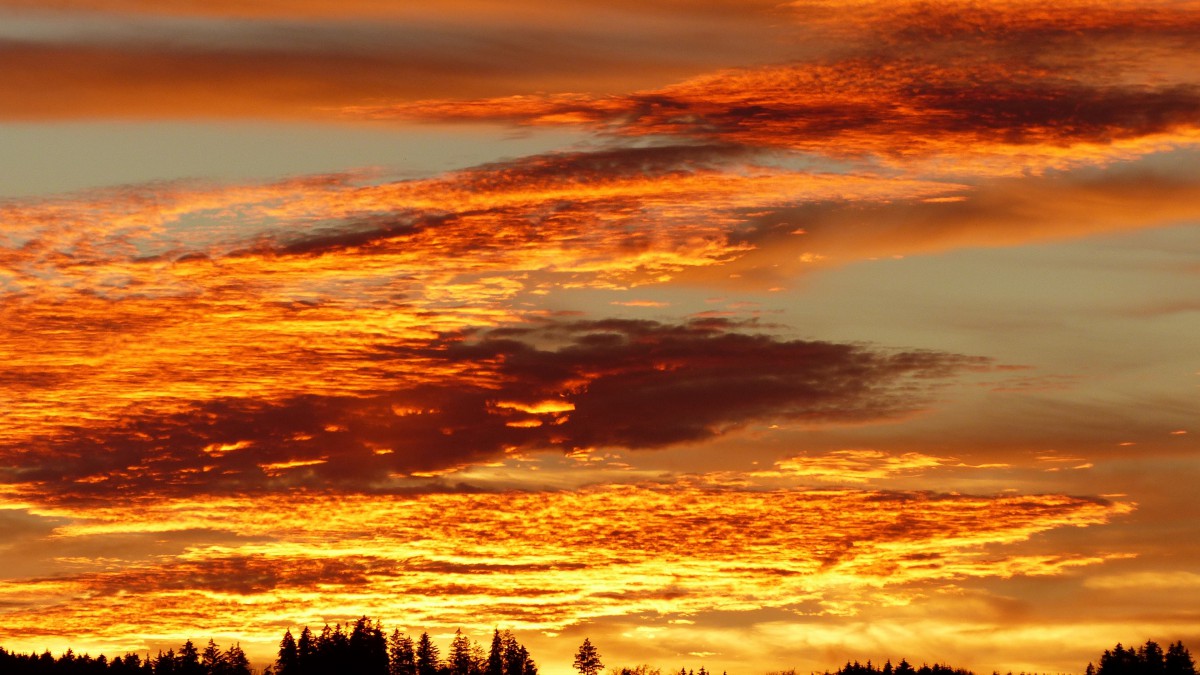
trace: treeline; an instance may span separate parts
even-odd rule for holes
[[[485,651],[481,645],[457,631],[446,656],[442,658],[440,650],[424,632],[415,640],[395,629],[386,639],[382,625],[363,616],[347,631],[339,624],[331,629],[327,624],[317,636],[305,625],[297,639],[288,629],[282,637],[273,675],[325,675],[331,673],[352,673],[356,675],[538,675],[538,669],[529,652],[509,631],[494,630],[489,649]]]
[[[415,639],[395,629],[389,636],[380,623],[364,616],[351,625],[324,626],[316,635],[306,625],[296,638],[289,629],[282,637],[276,661],[262,670],[263,675],[538,675],[538,669],[526,648],[508,631],[494,630],[489,649],[457,631],[445,657],[426,632]],[[204,650],[198,650],[190,640],[180,647],[145,659],[132,652],[109,660],[104,656],[77,655],[70,649],[56,659],[49,651],[38,654],[18,654],[0,648],[0,675],[253,675],[254,671],[238,643],[224,651],[211,639]],[[1088,663],[1084,675],[1196,675],[1195,662],[1182,642],[1170,643],[1165,651],[1155,641],[1147,641],[1143,646],[1126,648],[1121,644],[1103,652],[1097,664]],[[972,671],[941,664],[914,666],[903,659],[894,666],[889,659],[882,666],[854,661],[824,675],[975,675]],[[575,668],[583,675],[599,675],[603,667],[597,651],[587,639],[576,655]],[[643,666],[608,669],[609,675],[664,675],[658,667]],[[715,675],[701,667],[698,672],[680,668],[678,675]],[[768,675],[799,675],[795,669],[768,673]]]
[[[894,667],[889,659],[881,666],[874,666],[870,660],[864,665],[857,661],[849,662],[833,673],[825,671],[824,675],[974,675],[971,671],[942,664],[922,665],[916,669],[903,658]]]
[[[238,644],[223,651],[211,638],[206,648],[200,652],[189,639],[176,651],[172,648],[166,653],[159,651],[157,657],[142,659],[138,653],[130,653],[110,659],[102,655],[93,658],[87,654],[77,655],[70,649],[55,659],[48,650],[39,654],[14,654],[0,647],[0,675],[252,675],[252,670],[246,655]]]
[[[1113,650],[1105,650],[1100,659],[1098,668],[1091,663],[1087,665],[1086,675],[1195,675],[1195,663],[1188,649],[1179,641],[1169,645],[1165,652],[1155,641],[1149,641],[1137,648],[1125,648],[1119,642]]]
[[[386,636],[381,624],[364,616],[351,625],[326,625],[315,635],[306,625],[296,639],[288,629],[283,636],[275,663],[262,668],[261,675],[538,675],[538,669],[529,652],[510,631],[494,631],[489,650],[457,631],[445,658],[426,632],[415,640],[397,630]],[[144,659],[138,653],[128,653],[110,660],[105,656],[77,655],[70,649],[56,659],[49,651],[38,654],[18,654],[0,648],[0,675],[254,675],[254,671],[239,644],[223,651],[212,639],[202,652],[189,639],[178,650],[172,649]]]
[[[1085,675],[1197,675],[1193,658],[1181,641],[1169,645],[1165,652],[1155,641],[1148,641],[1139,648],[1125,648],[1119,642],[1114,649],[1104,651],[1099,660],[1099,666],[1089,662],[1085,670]],[[857,661],[849,662],[832,673],[825,671],[824,675],[975,675],[972,671],[940,664],[925,665],[915,668],[903,659],[894,667],[889,659],[883,666],[875,666],[869,661],[864,665]],[[797,675],[795,669],[767,675]],[[991,675],[1000,675],[997,671]]]

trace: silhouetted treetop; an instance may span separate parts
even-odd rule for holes
[[[1152,640],[1137,648],[1125,648],[1120,642],[1111,650],[1106,649],[1100,657],[1098,669],[1092,664],[1088,664],[1089,675],[1195,675],[1195,665],[1190,653],[1181,641],[1171,644],[1165,652],[1157,643]]]

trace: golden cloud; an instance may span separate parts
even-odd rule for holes
[[[601,616],[674,615],[714,609],[741,611],[772,607],[845,614],[887,598],[903,603],[921,582],[952,583],[966,578],[1056,574],[1105,559],[1004,548],[1059,527],[1099,525],[1132,509],[1127,504],[1051,495],[981,497],[861,490],[717,489],[686,483],[598,486],[576,492],[525,492],[404,496],[303,493],[250,498],[115,501],[90,507],[35,507],[37,514],[62,519],[51,536],[62,545],[102,544],[106,537],[230,528],[245,541],[193,546],[175,556],[139,562],[97,560],[54,576],[11,579],[0,586],[0,639],[14,647],[60,635],[58,617],[70,617],[70,625],[94,627],[71,636],[82,644],[123,642],[129,648],[160,635],[189,635],[200,622],[212,633],[269,639],[283,626],[366,613],[429,628],[462,627],[479,633],[499,622],[523,630],[555,630]]]

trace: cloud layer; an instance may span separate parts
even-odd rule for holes
[[[686,614],[700,610],[752,611],[764,608],[790,608],[841,616],[881,602],[908,603],[923,583],[1018,575],[1053,575],[1105,559],[1005,549],[1041,532],[1064,527],[1097,525],[1130,510],[1127,505],[1058,496],[974,497],[901,492],[710,489],[686,483],[598,487],[576,492],[540,492],[386,498],[313,493],[250,499],[139,502],[132,522],[125,506],[44,511],[74,521],[56,528],[53,536],[64,546],[86,545],[114,535],[222,528],[222,523],[237,523],[237,534],[251,542],[196,546],[167,561],[78,560],[60,575],[0,581],[5,643],[53,639],[57,616],[92,628],[77,641],[133,648],[160,635],[185,634],[199,624],[214,634],[238,634],[245,640],[275,641],[279,626],[347,619],[363,612],[435,631],[460,627],[481,634],[496,623],[522,630],[556,630],[598,617]],[[138,624],[148,612],[157,618],[153,634]]]
[[[570,452],[600,448],[650,449],[707,440],[757,422],[787,421],[818,425],[875,422],[910,414],[928,402],[933,385],[967,368],[986,368],[986,360],[933,352],[885,352],[852,345],[780,339],[746,332],[724,319],[708,319],[677,325],[631,320],[548,322],[529,327],[495,329],[475,335],[447,335],[419,344],[366,343],[347,368],[378,371],[360,390],[341,395],[315,393],[298,387],[275,398],[223,397],[195,401],[173,413],[130,415],[86,425],[66,424],[43,435],[19,437],[5,446],[7,482],[24,483],[45,499],[103,495],[131,487],[149,493],[326,483],[385,488],[390,478],[454,469],[518,452],[557,449]]]
[[[475,165],[431,177],[405,161],[374,169],[318,161],[337,172],[239,183],[194,179],[0,202],[0,644],[23,650],[72,647],[112,653],[215,637],[268,657],[284,627],[376,615],[392,625],[440,634],[514,627],[543,642],[557,672],[554,635],[604,637],[616,657],[723,655],[707,669],[786,668],[780,653],[815,671],[846,658],[944,658],[977,670],[1065,671],[1063,643],[1193,623],[1185,595],[1140,608],[1128,589],[1196,584],[1175,539],[1192,541],[1187,390],[1194,383],[1185,336],[1196,333],[1190,236],[1199,217],[1200,2],[864,1],[485,2],[68,0],[54,4],[0,0],[0,119],[103,133],[99,120],[168,121],[158,139],[202,125],[301,122],[299,136],[346,124],[364,136],[469,129]],[[972,645],[1019,657],[991,664],[956,658],[984,652],[837,653],[830,645]],[[535,138],[546,154],[506,158],[495,136]],[[72,161],[105,184],[105,160],[79,147]],[[445,160],[416,166],[466,166],[447,147]],[[1099,235],[1127,235],[1101,255]],[[1096,588],[1121,597],[1099,607]]]

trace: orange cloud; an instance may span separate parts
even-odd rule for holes
[[[801,151],[840,159],[874,157],[894,166],[912,166],[960,174],[1010,174],[1109,162],[1182,145],[1196,145],[1200,132],[1194,122],[1200,109],[1200,89],[1193,83],[1153,86],[1082,82],[1053,73],[1015,73],[994,64],[943,65],[890,57],[853,59],[831,64],[799,64],[724,71],[658,90],[621,97],[595,98],[572,94],[539,98],[526,96],[462,102],[434,101],[387,107],[356,107],[344,109],[347,116],[377,119],[391,117],[445,121],[513,121],[533,125],[586,124],[623,135],[683,137],[706,143],[728,143]]]
[[[157,636],[191,634],[198,621],[215,634],[237,634],[248,640],[274,641],[281,626],[369,614],[434,630],[461,627],[478,633],[499,622],[519,630],[552,630],[604,616],[683,615],[702,609],[734,611],[805,606],[820,613],[845,614],[883,602],[905,603],[915,584],[971,578],[1056,574],[1105,559],[1007,548],[1056,528],[1102,524],[1131,509],[1128,505],[1060,496],[967,497],[904,492],[704,489],[687,483],[597,487],[582,491],[400,497],[314,493],[244,499],[139,501],[135,518],[124,505],[38,509],[39,514],[72,520],[53,530],[59,545],[71,547],[112,537],[211,528],[233,528],[244,541],[194,546],[170,558],[120,563],[66,563],[66,572],[0,583],[0,639],[13,648],[62,638],[57,617],[70,617],[77,646],[119,643],[132,649]]]
[[[247,345],[246,364],[239,370],[219,362],[211,375],[227,388],[210,393],[174,380],[185,372],[198,379],[209,365],[180,363],[176,374],[135,387],[114,377],[116,360],[104,370],[89,371],[77,390],[60,381],[24,394],[16,415],[32,419],[28,426],[9,426],[0,457],[20,458],[18,470],[3,472],[7,481],[40,486],[46,499],[88,498],[127,487],[160,494],[318,484],[352,486],[389,484],[391,476],[431,475],[519,450],[577,450],[597,447],[658,448],[722,436],[755,421],[776,419],[816,425],[873,422],[908,414],[925,404],[935,383],[964,370],[987,367],[986,360],[933,352],[889,352],[827,342],[779,340],[718,318],[675,325],[644,321],[546,322],[404,342],[364,341],[350,352],[322,357],[315,349],[294,376],[284,377],[283,357],[254,360],[251,355],[263,345]],[[56,400],[90,410],[90,420],[41,420],[43,431],[31,428],[37,407]],[[97,396],[133,400],[104,417]],[[331,384],[305,379],[326,371],[331,378],[340,370],[360,372]],[[247,369],[262,369],[261,382],[247,375]],[[150,374],[131,365],[122,367],[148,379]]]
[[[577,19],[580,13],[601,10],[616,10],[649,14],[645,4],[631,0],[562,0],[550,6],[536,0],[515,0],[502,9],[487,0],[446,0],[435,5],[417,5],[376,0],[260,0],[252,4],[226,0],[189,0],[164,4],[150,0],[62,0],[54,6],[60,12],[105,12],[123,14],[158,14],[211,17],[258,18],[367,18],[401,20],[420,20],[471,17],[482,19],[509,19],[516,16],[533,21],[564,21]],[[693,16],[697,15],[736,16],[751,10],[765,10],[777,7],[775,0],[666,0],[659,9]],[[44,4],[34,0],[0,0],[0,8],[44,10]]]
[[[1167,226],[1200,218],[1200,178],[1188,170],[1158,170],[1134,165],[1110,168],[1103,176],[1070,172],[1033,177],[991,179],[957,195],[956,201],[905,200],[873,205],[834,202],[768,210],[754,217],[755,226],[747,239],[755,248],[720,267],[720,274],[697,269],[684,276],[725,280],[733,272],[762,287],[784,283],[813,268],[838,266],[867,259],[942,252],[969,247],[1002,247]]]
[[[722,264],[751,248],[734,236],[748,209],[835,197],[868,200],[943,193],[955,186],[905,179],[796,173],[751,164],[740,149],[680,147],[552,155],[475,168],[428,180],[375,182],[352,176],[316,176],[266,185],[225,187],[181,185],[103,191],[70,198],[0,204],[0,215],[9,226],[0,247],[7,293],[0,302],[0,344],[11,357],[0,368],[0,388],[7,403],[0,442],[11,449],[32,443],[90,457],[70,464],[81,472],[71,480],[155,481],[171,465],[177,485],[259,475],[259,466],[322,459],[327,445],[348,442],[371,457],[356,469],[369,473],[390,465],[401,471],[441,469],[402,452],[380,453],[399,426],[420,424],[433,448],[449,443],[476,457],[528,442],[512,435],[534,427],[508,426],[490,442],[465,440],[459,425],[481,413],[489,421],[487,401],[519,400],[506,347],[475,357],[456,344],[472,330],[524,321],[538,316],[513,304],[522,294],[553,287],[619,287],[668,279],[690,267]],[[587,414],[556,420],[554,436],[539,435],[535,444],[600,441],[646,446],[639,434],[584,440],[575,430],[600,422]],[[587,370],[586,360],[541,401],[610,375]],[[712,418],[687,433],[671,432],[654,446],[728,427],[727,418]],[[651,324],[582,329],[652,337],[668,333]],[[131,454],[85,450],[118,439]],[[684,328],[700,338],[715,337],[729,326]],[[331,460],[326,466],[285,471],[286,477],[348,465]],[[396,407],[437,411],[413,418],[394,415]],[[236,452],[203,451],[252,441],[254,448]],[[166,436],[181,445],[160,453]],[[206,463],[192,467],[193,449]],[[188,439],[171,435],[186,427]]]
[[[702,142],[780,148],[842,159],[864,158],[900,167],[956,174],[1011,175],[1109,162],[1183,145],[1194,146],[1199,139],[1200,86],[1191,67],[1200,30],[1200,7],[1194,3],[1118,3],[1097,9],[1093,3],[1069,3],[1051,8],[1027,2],[999,3],[857,3],[797,2],[792,7],[810,29],[824,34],[825,54],[768,65],[724,69],[667,86],[620,95],[599,96],[585,93],[524,94],[484,99],[407,101],[394,106],[366,105],[345,108],[348,117],[449,121],[503,121],[534,125],[585,125],[620,136],[680,137]]]
[[[798,456],[778,461],[772,470],[751,474],[756,476],[813,479],[824,482],[848,484],[858,484],[899,475],[914,474],[948,465],[951,460],[911,452],[896,456],[875,450],[840,450],[821,456]]]
[[[418,4],[369,0],[236,3],[222,0],[162,3],[137,0],[70,0],[47,10],[44,3],[2,0],[0,12],[15,19],[11,28],[0,33],[0,60],[8,65],[0,74],[0,120],[250,118],[328,121],[340,107],[385,100],[439,97],[486,97],[583,87],[591,91],[619,91],[661,84],[727,63],[779,58],[781,43],[752,39],[775,30],[769,4],[758,0],[737,7],[692,2],[675,8],[634,3],[561,2],[551,6],[530,0],[499,6],[474,0]]]

